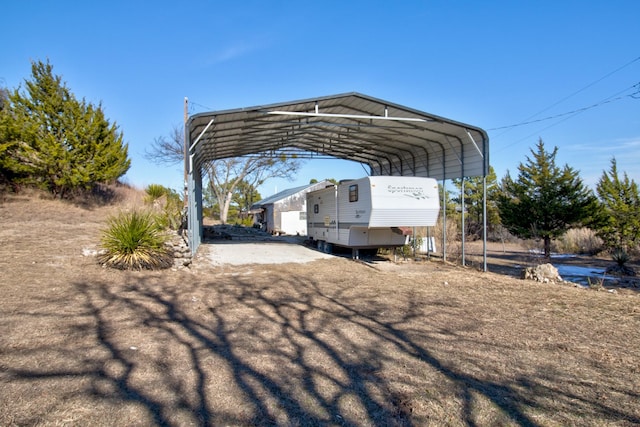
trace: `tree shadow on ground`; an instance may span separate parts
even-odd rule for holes
[[[492,423],[538,426],[530,411],[554,412],[553,400],[570,406],[576,402],[605,419],[640,424],[640,418],[607,405],[565,392],[557,381],[549,385],[548,378],[518,376],[498,381],[482,375],[480,360],[474,369],[462,369],[450,360],[461,356],[431,349],[429,345],[443,339],[468,339],[430,318],[456,309],[455,304],[434,301],[432,305],[409,299],[396,307],[347,283],[337,283],[329,292],[307,276],[273,276],[269,282],[256,282],[251,274],[237,274],[175,287],[164,286],[161,277],[134,276],[121,285],[76,282],[78,308],[76,330],[68,340],[94,340],[76,349],[72,343],[59,343],[69,358],[81,361],[80,366],[5,367],[9,375],[16,380],[43,381],[66,376],[88,378],[88,385],[78,391],[97,400],[135,406],[155,425],[344,425],[413,426],[428,423],[428,411],[417,406],[433,404],[435,419],[444,419],[446,411],[455,407],[458,412],[452,419],[471,426],[483,424],[482,403],[491,407]],[[468,346],[487,344],[469,341]],[[426,388],[434,387],[430,398]],[[442,403],[446,398],[458,404]]]

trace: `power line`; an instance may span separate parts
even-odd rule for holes
[[[591,105],[574,110],[534,120],[526,121],[515,124],[493,128],[487,129],[488,131],[507,129],[554,119],[569,115],[573,115],[579,113],[610,103],[629,97],[636,99],[640,99],[640,82],[617,93],[606,99]],[[635,92],[622,96],[617,96],[633,88],[636,88]]]
[[[521,122],[516,124],[494,128],[488,130],[495,130],[506,129],[504,132],[496,136],[496,138],[501,136],[506,133],[511,129],[522,125],[537,122],[535,121],[531,121],[531,119],[543,113],[591,87],[605,79],[640,60],[640,56],[639,56],[605,75],[590,83],[578,90],[535,113],[527,117]],[[558,115],[561,116],[571,114],[571,112]],[[638,95],[637,92],[631,95],[634,97]],[[554,118],[558,116],[553,116],[550,118]],[[548,118],[540,120],[548,120]]]
[[[190,102],[189,107],[190,111],[188,112],[192,113],[196,110],[195,109],[194,107],[197,106],[202,108],[206,111],[213,111],[214,109],[210,107],[204,105],[191,101]]]
[[[610,76],[640,60],[640,57],[638,57],[600,78],[580,89],[565,97],[551,105],[543,109],[529,117],[524,120],[528,120],[554,107],[568,99],[582,92],[591,87]]]
[[[595,107],[619,100],[627,97],[631,97],[635,99],[639,99],[636,96],[640,95],[640,83],[639,83],[608,97],[597,103],[590,106],[579,109],[566,113],[551,117],[552,118],[557,118],[563,116],[568,116],[563,119],[533,133],[517,140],[509,144],[502,146],[496,151],[501,151],[532,137],[548,129],[558,125],[583,112]],[[632,88],[637,88],[634,93],[623,96],[617,96]],[[550,119],[550,118],[537,120],[540,121]]]

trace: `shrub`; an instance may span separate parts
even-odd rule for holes
[[[603,241],[592,229],[582,227],[568,230],[565,234],[558,239],[554,241],[554,251],[561,253],[567,253],[582,254],[595,255],[603,250]]]
[[[439,218],[435,228],[433,226],[431,235],[435,238],[437,251],[435,252],[442,254],[443,228],[446,233],[446,244],[447,256],[449,261],[456,261],[460,259],[462,255],[459,230],[456,217],[447,215],[446,229],[444,229],[442,216]]]
[[[253,218],[251,217],[247,217],[243,218],[239,218],[236,220],[236,224],[241,226],[248,227],[252,227],[253,225]]]
[[[181,198],[173,191],[157,201],[161,201],[160,206],[161,211],[159,214],[157,219],[160,226],[164,228],[169,228],[175,230],[179,229],[183,224],[184,219],[183,216],[183,203]]]
[[[519,243],[520,239],[512,234],[501,224],[497,224],[491,227],[488,227],[487,240],[492,242],[511,243]]]
[[[149,213],[132,212],[122,213],[117,216],[109,218],[107,228],[102,232],[101,241],[104,252],[98,257],[101,263],[108,266],[124,270],[134,270],[168,268],[173,264],[173,256],[165,245],[167,235],[163,235],[154,217]]]
[[[618,266],[623,267],[630,259],[629,255],[628,254],[623,248],[619,247],[612,250],[611,255],[612,260],[615,261]]]
[[[167,194],[170,190],[163,186],[159,184],[151,184],[146,187],[145,191],[147,195],[147,201],[152,202]]]
[[[587,277],[587,280],[589,288],[593,290],[603,290],[604,288],[605,277],[599,278],[595,278]]]
[[[168,228],[176,230],[182,225],[183,202],[179,194],[174,190],[158,184],[150,184],[145,190],[147,203],[152,204],[155,212],[157,212],[157,221],[162,228]]]

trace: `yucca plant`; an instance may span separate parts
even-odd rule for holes
[[[172,190],[166,194],[163,207],[161,205],[162,211],[158,216],[159,225],[164,228],[168,228],[176,230],[180,227],[182,219],[182,213],[183,203],[181,197],[174,191]]]
[[[145,201],[152,205],[153,211],[157,214],[156,219],[159,225],[163,228],[168,228],[176,230],[181,226],[183,202],[179,194],[174,190],[158,184],[151,184],[145,188],[146,196]]]
[[[618,266],[623,267],[628,262],[630,258],[628,254],[624,249],[620,247],[616,247],[613,251],[612,249],[611,256],[612,260],[616,262]]]
[[[163,186],[159,184],[149,184],[145,189],[147,196],[147,201],[151,202],[167,194],[170,190]]]
[[[162,233],[151,213],[132,211],[122,213],[108,219],[108,227],[102,232],[101,243],[104,250],[103,254],[99,256],[99,260],[102,264],[112,267],[125,270],[158,269],[170,267],[174,261],[172,255],[165,244],[167,237]]]

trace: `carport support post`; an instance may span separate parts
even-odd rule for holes
[[[461,246],[462,266],[466,266],[465,253],[465,211],[465,181],[464,174],[461,178]]]
[[[184,148],[183,146],[184,164],[184,180],[183,197],[184,209],[188,211],[189,204],[188,203],[188,193],[189,191],[188,186],[189,164],[189,144],[187,132],[188,112],[188,99],[186,96],[184,99],[184,107],[183,140]]]
[[[443,193],[442,196],[443,213],[442,230],[442,238],[443,258],[443,262],[446,262],[447,258],[446,254],[447,250],[446,240],[447,236],[446,228],[447,222],[446,207],[446,181],[443,177],[442,186]]]
[[[188,181],[188,185],[189,195],[188,199],[189,205],[188,215],[189,233],[189,243],[192,254],[194,256],[202,240],[203,235],[202,222],[202,181],[200,169],[197,166],[194,170],[192,156],[190,156],[190,169]]]
[[[202,240],[203,236],[202,218],[203,214],[202,205],[202,170],[199,162],[197,162],[194,168],[195,147],[213,123],[215,119],[211,119],[196,139],[191,143],[191,136],[189,130],[189,122],[185,128],[185,133],[189,132],[187,137],[190,144],[188,151],[188,165],[189,177],[188,181],[189,199],[188,221],[189,227],[189,243],[192,254],[194,256]]]
[[[483,175],[483,271],[487,273],[487,192],[486,171]]]
[[[417,255],[417,241],[416,228],[414,225],[412,232],[412,238],[413,256],[414,260],[416,259]]]

